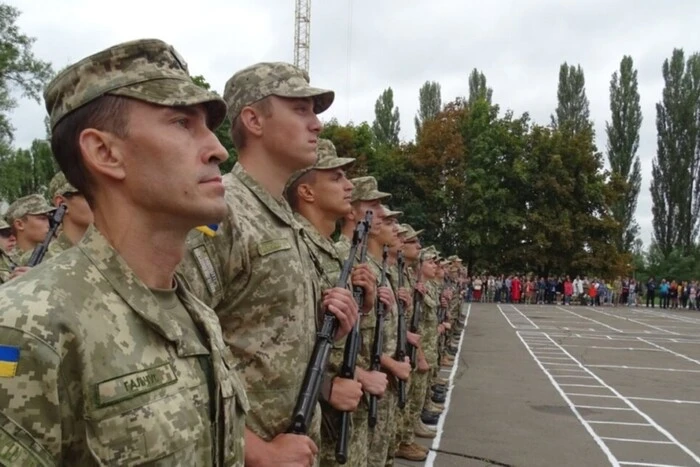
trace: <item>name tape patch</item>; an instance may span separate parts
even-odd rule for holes
[[[102,407],[107,406],[146,393],[177,382],[177,377],[169,362],[154,367],[124,375],[96,384],[96,388],[97,406]]]

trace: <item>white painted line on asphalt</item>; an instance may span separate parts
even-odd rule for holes
[[[572,366],[579,367],[579,365],[578,364],[566,363],[547,362],[546,362],[542,362],[543,364],[555,366]]]
[[[674,403],[679,404],[687,404],[700,405],[700,401],[677,400],[667,399],[650,398],[638,397],[628,397],[628,399],[635,400],[649,401],[656,402]]]
[[[647,423],[624,422],[610,421],[601,421],[589,420],[588,423],[593,424],[605,424],[614,425],[635,426],[652,426],[651,424]]]
[[[675,464],[664,464],[652,463],[632,462],[619,462],[619,465],[624,466],[628,466],[651,467],[686,467],[686,466]]]
[[[582,408],[598,410],[604,410],[625,411],[633,411],[633,409],[628,407],[608,407],[596,406],[580,405],[576,405],[577,408]]]
[[[557,308],[563,311],[574,315],[587,320],[595,323],[602,326],[619,333],[622,333],[623,331],[593,319],[584,316],[574,312],[561,307],[557,306]]]
[[[678,357],[682,358],[686,360],[694,363],[700,365],[700,361],[691,358],[685,355],[671,350],[642,338],[638,338],[640,341],[644,342],[649,345],[651,345],[666,352],[670,353]]]
[[[644,440],[640,439],[614,438],[616,437],[601,437],[601,439],[614,441],[627,442],[639,443],[654,444],[674,444],[673,442],[667,441]]]
[[[516,326],[515,326],[504,312],[500,304],[497,304],[497,307],[509,324],[513,329],[517,329]]]
[[[571,384],[565,383],[567,384],[561,383],[563,384],[559,384],[559,386],[564,387],[579,387],[598,388],[605,388],[605,386],[599,385],[595,385],[575,384]]]
[[[509,305],[524,318],[533,326],[537,329],[539,329],[539,326],[536,324],[529,318],[516,307],[513,305]]]
[[[589,394],[575,393],[570,393],[567,395],[572,396],[592,397],[605,398],[616,398],[616,396],[606,395]]]
[[[443,414],[439,418],[436,430],[436,434],[427,458],[425,462],[425,467],[433,467],[437,455],[435,450],[439,449],[441,438],[444,428],[445,421],[450,407],[451,399],[454,387],[454,381],[460,360],[456,358],[448,379],[448,389],[445,400],[444,406],[445,408]],[[465,321],[458,345],[456,355],[460,355],[465,333],[467,328],[470,315],[471,303],[469,303],[467,309]]]
[[[634,307],[633,311],[649,316],[653,316],[657,317],[662,316],[673,320],[680,321],[685,323],[694,324],[700,324],[700,319],[684,316],[678,316],[665,312],[660,311],[656,312],[642,310]]]
[[[596,346],[589,346],[573,344],[560,344],[566,347],[583,347],[588,349],[611,350],[639,351],[659,352],[663,352],[662,350],[656,349],[643,348],[627,347],[618,347]]]
[[[645,370],[658,371],[679,372],[696,373],[700,373],[700,370],[682,369],[661,368],[657,367],[639,367],[623,365],[590,365],[589,363],[588,367],[601,368],[629,369],[634,370]]]
[[[530,349],[523,337],[517,332],[518,337],[537,364],[548,378],[554,387],[559,393],[562,398],[567,404],[577,418],[593,438],[613,466],[619,465],[618,461],[607,446],[600,438],[586,421],[564,391],[559,384]]]
[[[678,333],[661,328],[633,319],[604,312],[591,307],[585,308],[594,312],[618,319],[629,321],[647,327],[654,329],[658,331],[670,334],[677,335],[681,335]]]

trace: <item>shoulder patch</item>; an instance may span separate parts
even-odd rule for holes
[[[291,246],[288,240],[284,238],[279,238],[281,239],[276,239],[259,242],[257,246],[258,252],[260,256],[265,256],[275,252],[280,251],[291,249]]]
[[[19,360],[20,351],[19,347],[0,345],[0,377],[11,378],[15,376]]]
[[[154,367],[113,378],[96,384],[95,391],[97,406],[102,407],[106,406],[144,394],[174,383],[177,381],[177,377],[170,363],[165,363]]]
[[[207,288],[212,296],[216,296],[221,289],[221,285],[211,260],[204,245],[196,246],[192,251],[193,255],[202,275]]]

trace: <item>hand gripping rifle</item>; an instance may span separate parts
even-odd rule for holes
[[[406,319],[403,300],[397,300],[398,310],[398,327],[397,348],[394,359],[402,363],[407,355],[407,334]],[[398,379],[398,407],[402,409],[406,406],[406,381]],[[404,263],[404,256],[402,251],[399,251],[397,260],[398,272],[398,290],[402,289],[404,285],[403,277]]]
[[[43,259],[50,243],[54,237],[61,224],[67,208],[66,204],[60,204],[58,208],[53,213],[51,217],[49,218],[50,226],[49,230],[44,239],[33,251],[31,256],[27,264],[28,267],[33,267],[40,263]]]
[[[381,359],[383,344],[383,332],[385,311],[385,305],[381,300],[377,299],[376,308],[376,323],[374,333],[371,355],[370,371],[379,371],[381,367]],[[369,416],[368,423],[370,428],[375,428],[378,417],[378,399],[376,395],[370,395],[369,404]],[[379,287],[385,287],[387,279],[386,273],[388,253],[388,246],[384,244],[382,256],[382,262],[381,277]]]
[[[417,333],[421,321],[423,298],[419,291],[415,288],[413,299],[413,313],[410,325],[410,331],[413,333]],[[409,344],[409,356],[412,368],[416,368],[417,357],[416,353],[417,349],[415,346]],[[418,267],[416,278],[416,286],[421,280],[421,273],[423,258],[423,254],[420,253]]]
[[[359,318],[347,338],[344,350],[344,359],[339,373],[339,377],[351,379],[354,378],[355,369],[360,343],[360,320]],[[340,433],[336,445],[336,459],[339,464],[345,464],[347,461],[347,450],[350,433],[350,412],[341,412],[340,427]],[[368,233],[371,228],[373,213],[372,211],[366,211],[364,220],[358,224],[358,229],[362,223],[365,232],[361,242],[359,264],[366,262],[367,248],[367,237]],[[364,304],[364,292],[361,286],[355,286],[353,289],[353,296],[357,304],[360,312]]]
[[[295,434],[307,434],[318,398],[320,392],[324,371],[326,367],[332,346],[333,338],[339,326],[337,318],[327,310],[325,310],[323,323],[320,330],[317,334],[316,340],[311,357],[306,369],[303,382],[298,396],[292,417],[291,425],[288,431]],[[340,277],[336,286],[342,288],[346,287],[355,259],[357,248],[366,236],[367,232],[366,226],[362,223],[358,223],[353,235],[350,251],[341,271]]]

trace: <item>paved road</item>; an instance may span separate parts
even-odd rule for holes
[[[554,466],[700,466],[700,313],[606,307],[598,308],[525,305],[474,304],[464,309],[469,316],[456,369],[450,373],[453,381],[448,408],[440,424],[438,438],[427,443],[433,450],[426,463],[396,462],[401,466]]]

